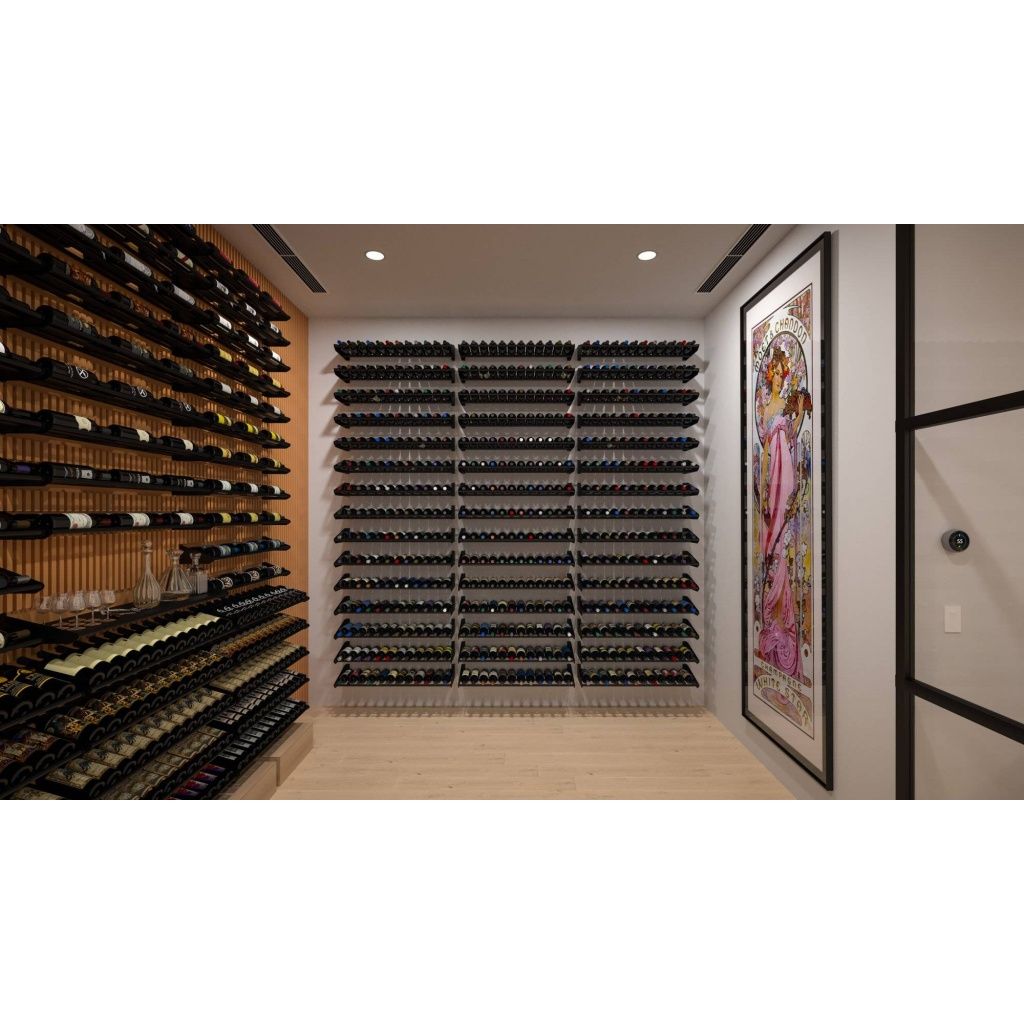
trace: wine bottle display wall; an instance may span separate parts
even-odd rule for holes
[[[343,339],[337,343],[334,455],[337,533],[335,662],[340,666],[336,686],[576,687],[698,687],[702,461],[699,346],[693,341],[403,340]],[[430,572],[428,566],[452,566],[455,573]]]
[[[210,229],[184,225],[6,225],[0,228],[0,643],[0,762],[9,768],[5,795],[21,798],[96,798],[137,769],[165,779],[161,787],[133,781],[128,798],[169,796],[168,782],[219,747],[203,734],[218,698],[203,691],[240,656],[215,642],[217,629],[251,638],[245,655],[256,658],[262,642],[247,630],[308,597],[288,584],[289,562],[305,580],[305,549],[291,550],[305,528],[290,513],[291,489],[305,490],[305,452],[291,449],[290,362],[304,371],[306,320],[250,277],[245,262]],[[87,745],[131,724],[151,737],[132,756]],[[306,677],[292,671],[282,683],[281,701],[303,685]],[[69,738],[74,750],[55,752],[45,736]],[[151,548],[151,577],[144,576],[143,545]],[[293,633],[305,629],[305,620],[289,616]],[[303,467],[289,488],[292,459]],[[162,690],[146,674],[159,671]]]

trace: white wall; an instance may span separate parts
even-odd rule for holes
[[[309,339],[309,411],[310,623],[310,695],[313,706],[335,706],[359,701],[380,705],[381,695],[372,691],[360,693],[332,687],[339,670],[332,660],[341,642],[332,638],[337,621],[333,613],[339,597],[332,588],[342,570],[333,567],[339,548],[332,540],[343,524],[333,519],[333,511],[345,501],[332,493],[340,478],[332,466],[342,454],[332,445],[340,430],[332,420],[339,407],[332,395],[339,383],[332,370],[338,359],[333,347],[336,340],[350,338],[430,340],[445,339],[455,345],[466,339],[559,339],[576,341],[608,338],[695,339],[703,344],[693,363],[704,367],[703,324],[699,321],[669,320],[541,320],[519,319],[345,320],[311,319]],[[385,698],[394,701],[422,703],[447,702],[449,693],[411,689],[404,694]],[[702,400],[689,408],[701,415],[701,423],[686,432],[702,438],[705,414]],[[672,698],[684,703],[703,702],[704,689],[696,694],[681,691]],[[703,566],[691,573],[700,584],[704,573],[702,545],[695,551]],[[694,530],[701,535],[709,520],[707,506]],[[703,470],[689,478],[704,492],[706,480]],[[706,454],[703,446],[689,455],[703,465]],[[700,618],[695,623],[703,638],[709,625]],[[669,698],[653,693],[648,703]],[[397,528],[414,529],[415,523],[405,522]],[[702,498],[690,501],[700,512]],[[698,666],[698,677],[706,677],[704,666]],[[695,383],[703,389],[703,371]],[[552,691],[550,701],[555,702],[559,696]],[[701,595],[695,601],[703,611]],[[693,646],[701,654],[700,641]],[[503,690],[510,701],[516,697]],[[599,700],[604,689],[593,695]]]
[[[830,796],[819,784],[741,715],[741,667],[740,306],[826,229],[833,231],[833,439],[833,605],[835,798],[886,798],[894,796],[895,388],[895,233],[893,225],[816,226],[795,227],[765,259],[747,271],[705,321],[707,372],[707,504],[709,511],[704,623],[709,639],[705,649],[709,707],[797,796],[815,798]]]

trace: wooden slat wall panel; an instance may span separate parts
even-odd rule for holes
[[[258,497],[180,497],[167,494],[87,488],[3,488],[0,507],[7,511],[140,511],[177,510],[279,511],[293,522],[287,526],[226,527],[223,531],[119,533],[106,536],[73,533],[39,541],[0,542],[0,565],[41,579],[48,593],[103,587],[129,591],[141,573],[143,541],[150,540],[154,547],[154,570],[158,575],[167,563],[165,550],[181,543],[198,544],[272,536],[291,544],[291,551],[244,556],[211,565],[237,569],[265,558],[287,567],[293,574],[283,582],[308,591],[307,487],[308,461],[306,412],[308,321],[265,277],[209,226],[197,226],[201,236],[213,243],[279,301],[291,319],[279,325],[291,346],[280,351],[291,371],[279,376],[292,397],[273,400],[293,422],[272,426],[292,445],[288,449],[267,452],[292,469],[286,476],[266,476],[248,469],[199,463],[174,463],[170,458],[73,442],[18,435],[0,435],[0,451],[6,458],[39,461],[54,460],[110,468],[131,469],[277,484],[292,495],[290,501],[264,501]],[[0,384],[2,398],[9,406],[31,409],[45,408],[86,416],[104,425],[116,423],[140,427],[155,435],[167,433],[187,438],[197,444],[208,443],[265,454],[257,445],[191,428],[171,426],[167,422],[26,383]],[[27,358],[51,357],[84,366],[105,379],[117,379],[144,385],[157,395],[172,393],[170,387],[117,365],[10,328],[2,333],[9,350]],[[11,295],[33,306],[43,302],[67,312],[76,306],[12,276],[1,279]],[[12,238],[34,253],[50,251],[72,264],[73,258],[7,225]],[[36,603],[36,595],[17,595],[3,599],[2,610],[13,613]],[[234,419],[246,415],[193,395],[187,398],[198,409],[218,409]],[[102,318],[93,317],[100,332],[125,337],[131,333]],[[160,355],[167,354],[155,342],[139,339]],[[196,372],[210,376],[210,369],[191,363]],[[298,634],[295,642],[306,643],[306,634]],[[294,670],[307,671],[303,661]]]

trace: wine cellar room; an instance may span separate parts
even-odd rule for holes
[[[1006,474],[1020,401],[1007,393],[1024,365],[1010,306],[1024,245],[1022,229],[883,225],[4,225],[0,242],[0,796],[9,799],[377,799],[396,798],[847,799],[1024,797],[1018,619],[1024,567],[1008,532],[1020,507],[1020,474]],[[980,328],[963,301],[965,274],[992,314]],[[971,499],[951,481],[969,478]]]

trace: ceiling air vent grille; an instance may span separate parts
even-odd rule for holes
[[[708,293],[713,290],[768,229],[771,225],[763,224],[756,224],[751,226],[701,285],[698,289],[698,293]]]
[[[280,235],[272,225],[264,225],[257,224],[252,225],[275,251],[313,293],[326,293],[326,289]]]

